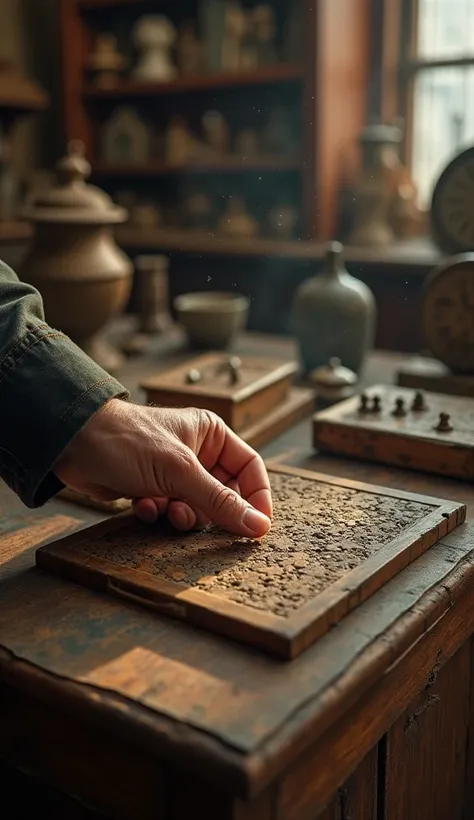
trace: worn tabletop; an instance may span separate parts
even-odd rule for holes
[[[0,494],[0,680],[56,703],[64,702],[71,713],[101,712],[111,721],[131,728],[165,758],[179,759],[181,765],[203,770],[205,777],[227,777],[230,788],[243,795],[264,786],[275,772],[296,757],[310,742],[325,732],[375,683],[438,616],[446,598],[446,609],[472,584],[474,531],[467,526],[430,550],[290,665],[239,645],[38,572],[34,565],[37,545],[100,519],[99,514],[56,499],[41,510],[27,511],[4,485]],[[263,455],[290,464],[362,481],[468,503],[468,518],[474,508],[474,487],[453,481],[311,454],[311,426],[309,418],[266,448]],[[138,398],[137,383],[153,372],[183,357],[178,337],[161,342],[161,359],[127,364],[122,379]],[[402,358],[382,353],[371,358],[364,378],[366,383],[392,381]],[[263,355],[294,357],[294,346],[288,341],[246,337],[239,352],[254,350]],[[417,675],[426,673],[433,658],[426,653],[426,671],[419,661]],[[416,686],[416,675],[402,683],[405,687]]]

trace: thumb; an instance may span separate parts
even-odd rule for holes
[[[178,497],[185,499],[191,506],[200,510],[214,523],[220,526],[227,531],[241,536],[253,538],[261,538],[268,532],[271,526],[270,519],[247,502],[237,493],[214,478],[196,459],[193,469],[182,478],[183,487],[176,487]]]

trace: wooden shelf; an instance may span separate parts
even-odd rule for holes
[[[245,160],[237,156],[230,156],[219,160],[214,161],[192,162],[174,165],[167,163],[150,163],[142,165],[110,165],[98,162],[93,164],[93,173],[99,176],[107,177],[128,177],[133,178],[169,176],[183,174],[189,174],[263,172],[298,171],[302,164],[294,158],[265,156],[254,159]]]
[[[116,237],[119,243],[130,252],[147,250],[188,254],[203,254],[229,256],[279,258],[316,261],[324,258],[327,247],[326,243],[302,240],[281,240],[269,238],[237,239],[224,237],[207,233],[173,229],[161,230],[142,230],[125,226],[117,230]],[[345,247],[345,259],[350,262],[365,264],[377,264],[425,268],[435,267],[441,261],[442,255],[428,239],[418,239],[381,249]]]
[[[116,6],[132,6],[150,4],[152,0],[77,0],[79,8],[88,9],[110,8]],[[169,2],[169,0],[160,0],[160,2]]]
[[[291,64],[279,64],[246,72],[224,72],[205,74],[193,77],[183,77],[168,83],[147,83],[125,80],[113,88],[105,89],[89,85],[85,89],[85,96],[94,99],[115,99],[176,94],[222,88],[253,86],[264,85],[302,80],[304,75],[303,66]]]

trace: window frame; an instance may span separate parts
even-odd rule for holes
[[[383,22],[382,87],[381,112],[383,121],[390,121],[397,117],[402,117],[405,125],[402,152],[402,159],[408,168],[412,168],[413,134],[413,109],[415,78],[420,71],[427,71],[439,68],[474,66],[474,54],[470,57],[427,59],[417,57],[416,52],[419,0],[383,0]],[[378,0],[374,0],[374,7],[376,7]]]

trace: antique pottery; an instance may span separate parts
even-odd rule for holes
[[[243,295],[221,292],[202,292],[179,295],[175,300],[174,304],[178,321],[186,331],[190,345],[196,349],[224,349],[232,343],[235,337],[245,326],[248,312],[249,300]]]
[[[109,196],[97,188],[86,183],[91,168],[85,158],[83,144],[73,141],[69,146],[67,156],[57,164],[58,184],[46,193],[39,194],[23,211],[23,216],[35,225],[35,237],[20,272],[22,278],[36,287],[43,296],[47,322],[65,333],[109,372],[117,369],[121,361],[116,351],[97,339],[97,335],[107,322],[122,309],[129,295],[133,267],[130,260],[116,245],[111,228],[127,220],[127,212],[113,204]]]
[[[373,344],[375,328],[376,310],[374,297],[366,285],[348,273],[342,261],[342,245],[336,242],[329,245],[325,268],[319,275],[303,282],[296,292],[292,314],[294,332],[298,340],[303,371],[309,373],[317,368],[325,365],[334,357],[339,359],[344,366],[357,373],[361,370],[366,354]]]

